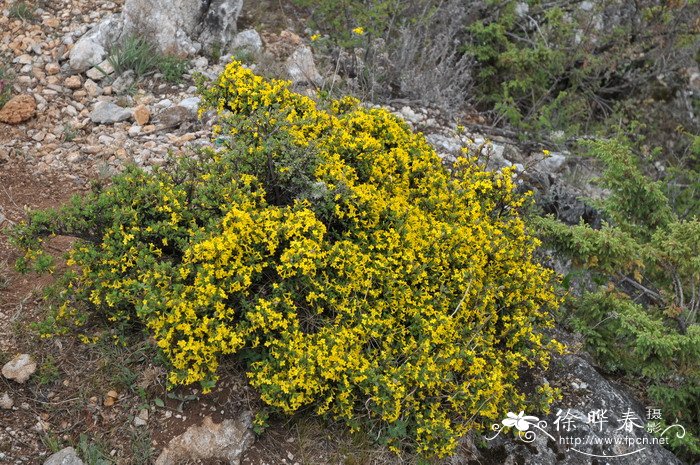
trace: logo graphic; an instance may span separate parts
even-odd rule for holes
[[[535,416],[527,415],[522,411],[517,414],[510,411],[500,423],[494,423],[491,428],[496,434],[485,438],[491,442],[503,432],[513,429],[518,440],[527,443],[533,443],[540,433],[555,442],[571,446],[568,450],[588,456],[605,458],[629,456],[646,450],[648,445],[666,445],[673,434],[679,439],[685,437],[686,429],[676,422],[668,426],[661,421],[662,417],[661,410],[654,407],[647,407],[647,424],[630,408],[611,419],[611,412],[605,408],[589,411],[585,416],[573,409],[559,410],[551,426],[556,428],[558,439],[548,432],[548,422]],[[592,450],[612,445],[625,445],[631,450],[610,455],[604,453],[598,454],[581,450],[580,446],[591,446]],[[643,431],[653,436],[635,434],[638,430]]]

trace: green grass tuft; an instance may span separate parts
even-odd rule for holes
[[[187,70],[187,61],[176,56],[164,55],[158,51],[153,44],[141,38],[131,36],[126,38],[121,42],[113,46],[109,52],[109,61],[117,74],[130,70],[134,72],[135,78],[138,79],[150,73],[156,72],[160,72],[166,81],[176,83],[181,81],[184,74]]]
[[[13,2],[9,9],[9,16],[12,18],[19,19],[23,21],[28,21],[34,19],[34,12],[31,6],[27,3],[23,1]]]

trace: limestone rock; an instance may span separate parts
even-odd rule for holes
[[[184,99],[177,105],[184,108],[185,108],[189,111],[194,115],[197,115],[201,98],[199,97],[189,97],[191,98]]]
[[[58,74],[60,71],[60,65],[57,63],[55,63],[51,62],[53,63],[48,63],[45,67],[47,74],[52,75]]]
[[[243,51],[258,56],[263,50],[263,43],[261,38],[257,31],[253,29],[249,29],[236,34],[231,44],[231,49],[235,51]]]
[[[18,124],[32,118],[36,112],[37,105],[35,98],[31,95],[23,94],[14,97],[8,101],[0,111],[0,122],[11,124]]]
[[[4,394],[0,397],[0,409],[3,409],[8,410],[13,408],[14,402],[12,398],[6,393],[2,393]],[[0,212],[0,216],[2,215]]]
[[[124,27],[124,34],[135,34],[147,38],[163,53],[181,56],[193,55],[201,49],[202,45],[209,47],[216,45],[225,48],[229,46],[236,32],[236,22],[242,7],[243,0],[213,0],[205,2],[198,0],[126,0],[123,11]]]
[[[201,426],[193,426],[179,436],[173,438],[157,459],[155,465],[168,465],[185,462],[216,460],[226,461],[233,465],[239,465],[241,456],[254,440],[254,436],[251,430],[252,422],[252,416],[250,412],[245,412],[236,420],[226,420],[218,424],[214,423],[210,417],[205,417]]]
[[[21,383],[25,383],[36,370],[37,366],[35,362],[29,354],[20,354],[15,357],[4,365],[2,369],[2,375],[6,378]]]
[[[560,170],[566,162],[566,157],[559,153],[551,153],[549,156],[541,160],[534,165],[533,169],[547,174],[554,174],[560,171]]]
[[[70,67],[77,72],[83,72],[92,67],[99,64],[106,58],[107,54],[106,50],[111,43],[116,43],[121,36],[123,28],[123,23],[120,15],[112,15],[103,21],[83,36],[72,48],[69,55]]]
[[[132,115],[132,110],[123,108],[111,102],[101,101],[96,104],[95,107],[89,116],[92,122],[99,124],[111,124],[129,119]]]
[[[286,61],[286,70],[289,77],[293,83],[298,84],[304,83],[320,85],[323,80],[315,65],[312,50],[307,46],[304,45],[297,48]]]
[[[84,465],[84,463],[77,455],[76,451],[71,447],[67,447],[58,452],[55,453],[48,458],[44,463],[44,465]]]
[[[212,0],[206,13],[202,18],[203,28],[199,36],[199,41],[204,45],[207,50],[216,45],[227,48],[231,43],[237,31],[237,20],[243,5],[243,0]]]
[[[77,72],[81,72],[102,61],[106,55],[106,51],[102,45],[93,40],[79,40],[71,50],[69,57],[71,68]]]

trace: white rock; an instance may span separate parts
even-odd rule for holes
[[[182,434],[172,439],[157,459],[155,465],[167,465],[179,463],[183,461],[192,462],[200,460],[221,460],[231,464],[239,464],[241,456],[254,440],[254,436],[251,430],[252,422],[252,415],[248,412],[244,412],[238,420],[225,420],[219,424],[215,424],[210,417],[205,417],[201,426],[196,425],[189,428]]]
[[[514,13],[519,17],[523,17],[528,14],[529,10],[529,4],[525,2],[520,2],[515,5]]]
[[[440,154],[458,155],[462,149],[462,144],[459,138],[450,137],[437,133],[426,135],[426,139],[436,150]]]
[[[181,101],[178,106],[184,107],[192,113],[196,115],[198,111],[200,102],[201,102],[201,97],[191,97]]]
[[[593,9],[595,6],[593,2],[589,1],[583,1],[579,6],[580,9],[587,12],[593,10]]]
[[[101,145],[105,146],[109,146],[110,145],[114,142],[114,138],[107,135],[103,134],[98,137],[98,141]]]
[[[82,72],[100,63],[105,59],[107,54],[106,49],[113,43],[117,43],[122,35],[123,27],[123,21],[121,15],[111,15],[104,20],[81,37],[71,50],[69,57],[71,68],[78,72]]]
[[[50,456],[44,463],[44,465],[84,465],[83,461],[78,457],[75,450],[71,447],[68,447]]]
[[[2,370],[2,374],[5,378],[13,380],[19,383],[23,383],[27,381],[32,374],[36,371],[37,365],[29,354],[19,354],[3,366]]]
[[[163,99],[155,104],[155,107],[162,109],[167,108],[172,106],[173,104],[172,100],[168,99]]]
[[[559,172],[562,167],[566,161],[566,157],[559,153],[551,153],[548,157],[536,163],[533,167],[534,170],[545,173],[552,174]]]
[[[0,397],[0,409],[3,409],[8,410],[13,408],[14,402],[12,398],[6,393],[2,393],[4,394]],[[0,214],[0,219],[2,216],[0,212]],[[2,221],[0,221],[1,225]]]
[[[102,45],[90,39],[86,40],[80,39],[71,50],[69,57],[70,63],[70,67],[77,72],[82,72],[99,63],[104,59],[107,53]]]
[[[237,51],[242,51],[250,53],[254,55],[259,55],[263,50],[263,43],[261,38],[257,31],[253,29],[249,29],[236,34],[231,44],[231,49]]]
[[[288,77],[296,84],[301,83],[311,83],[320,85],[323,80],[315,65],[312,51],[308,46],[302,45],[295,50],[287,60],[285,65]]]
[[[225,48],[229,45],[236,31],[236,22],[242,7],[243,0],[214,0],[204,3],[200,0],[126,0],[123,10],[124,30],[126,34],[136,34],[151,41],[161,52],[183,56],[196,54],[203,44],[210,46],[217,44]]]
[[[408,106],[403,106],[400,112],[401,117],[410,122],[414,124],[416,124],[420,122],[422,118],[422,116],[417,114]]]

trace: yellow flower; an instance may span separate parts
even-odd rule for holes
[[[321,36],[320,34],[316,33],[312,35],[311,35],[310,39],[312,40],[310,41],[315,41],[319,39]]]
[[[357,27],[353,29],[352,32],[357,35],[363,35],[365,32],[363,27]]]

